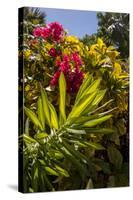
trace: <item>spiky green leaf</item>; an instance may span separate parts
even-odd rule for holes
[[[66,120],[66,114],[65,110],[66,100],[66,81],[63,73],[61,73],[59,79],[59,91],[60,95],[59,104],[59,113],[60,117],[59,115],[60,123],[60,127]]]
[[[43,130],[43,128],[38,118],[34,112],[28,108],[24,107],[25,112],[26,114],[36,127],[42,130]]]
[[[50,116],[51,122],[51,126],[55,128],[56,129],[58,129],[58,119],[56,111],[53,105],[49,102]]]

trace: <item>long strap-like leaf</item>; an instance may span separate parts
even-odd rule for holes
[[[26,114],[36,127],[41,129],[42,131],[43,129],[43,128],[39,120],[34,112],[28,108],[24,107],[25,112]]]
[[[55,128],[56,129],[58,129],[58,119],[56,111],[53,105],[49,102],[50,115],[51,121],[51,126]]]
[[[47,124],[50,126],[51,126],[50,117],[50,112],[48,103],[48,99],[47,94],[44,89],[41,89],[41,94],[42,102],[44,113],[46,120]]]
[[[63,73],[62,72],[59,78],[59,90],[60,94],[59,105],[59,115],[60,125],[61,127],[62,123],[63,125],[66,120],[65,103],[66,105],[66,81]]]
[[[43,129],[44,131],[45,129],[45,119],[43,107],[42,103],[42,99],[39,97],[37,105],[38,109],[38,117],[42,125]]]

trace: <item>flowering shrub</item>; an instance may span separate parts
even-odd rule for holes
[[[50,83],[51,83],[52,86],[57,86],[59,77],[61,72],[63,72],[66,78],[67,84],[67,90],[70,94],[70,92],[74,93],[78,91],[79,88],[82,83],[84,76],[83,72],[80,69],[81,65],[82,67],[82,62],[78,54],[79,53],[74,52],[74,53],[69,56],[70,55],[65,55],[62,57],[62,61],[58,58],[56,61],[56,66],[57,70],[54,75]]]
[[[24,133],[26,152],[26,158],[31,164],[26,172],[28,177],[30,172],[38,177],[33,176],[32,180],[26,179],[28,185],[26,191],[45,191],[58,190],[73,189],[84,188],[94,187],[123,186],[128,185],[128,158],[124,155],[121,142],[125,136],[128,137],[128,92],[128,62],[119,58],[119,53],[114,47],[106,45],[101,38],[97,38],[97,43],[89,46],[84,44],[75,36],[68,35],[62,25],[57,22],[53,22],[44,26],[38,26],[37,24],[29,38],[24,40],[24,48],[22,53],[20,50],[20,58],[23,54],[25,68],[23,81],[25,90],[25,113],[27,117],[25,121],[25,135]],[[40,174],[38,168],[42,170],[42,178]],[[34,156],[29,155],[33,149]],[[35,179],[39,185],[36,188]],[[35,163],[33,170],[30,166]],[[100,124],[107,119],[106,123]],[[44,150],[42,153],[42,145],[43,145]],[[75,180],[75,174],[78,179]],[[94,183],[89,186],[90,182]],[[111,114],[106,116],[109,112]]]
[[[62,38],[64,34],[64,30],[62,26],[62,24],[61,26],[58,22],[54,22],[47,25],[47,26],[43,28],[44,27],[38,27],[34,29],[33,35],[36,37],[42,37],[43,39],[47,39],[52,41],[55,42],[59,42]]]
[[[52,80],[50,81],[50,85],[53,86],[57,86],[59,77],[61,72],[63,72],[65,76],[67,83],[67,89],[68,93],[73,93],[77,92],[79,88],[82,83],[84,76],[84,75],[80,68],[81,68],[83,63],[81,58],[79,54],[75,51],[71,52],[68,54],[63,53],[59,45],[58,46],[59,42],[63,42],[65,34],[63,27],[58,22],[54,22],[49,24],[45,27],[38,27],[34,29],[33,34],[36,38],[41,38],[45,40],[46,41],[53,42],[55,47],[51,47],[49,51],[48,50],[48,55],[54,60],[55,70]]]

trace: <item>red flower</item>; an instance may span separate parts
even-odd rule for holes
[[[47,25],[49,26],[51,33],[52,39],[56,41],[59,41],[64,34],[64,30],[62,26],[62,25],[57,22],[54,22]]]
[[[56,49],[55,48],[51,48],[49,52],[49,55],[54,58],[55,56],[56,58]]]
[[[76,93],[81,85],[84,78],[84,74],[83,73],[80,69],[80,64],[81,66],[82,61],[78,54],[77,53],[73,53],[73,54],[69,56],[70,55],[64,55],[62,59],[62,61],[59,59],[56,60],[55,65],[57,68],[58,66],[58,70],[54,75],[51,81],[51,85],[55,86],[58,85],[58,81],[60,74],[60,72],[63,72],[65,76],[67,85],[67,92],[70,93]],[[73,63],[74,61],[73,67],[71,67],[70,63]]]
[[[75,63],[77,65],[81,66],[82,65],[82,61],[80,57],[77,52],[74,52],[71,57],[72,59]]]
[[[50,83],[52,86],[56,86],[58,84],[58,80],[60,75],[60,71],[57,71],[54,75]]]
[[[42,38],[47,39],[49,38],[51,33],[49,28],[45,27],[44,29],[43,27],[41,34]]]
[[[40,27],[38,27],[34,29],[33,32],[34,37],[40,37],[41,36],[42,28]]]
[[[40,37],[40,36],[44,39],[49,39],[53,41],[58,42],[61,40],[64,35],[64,30],[62,26],[62,25],[57,22],[55,22],[48,24],[46,27],[42,28],[38,27],[33,30],[33,35],[36,37]]]
[[[58,67],[60,66],[61,62],[61,61],[58,57],[55,62],[55,66]]]

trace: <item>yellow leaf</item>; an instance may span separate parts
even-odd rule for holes
[[[113,75],[117,78],[119,78],[120,73],[121,75],[122,68],[121,70],[121,65],[120,64],[115,62],[114,65],[114,70]]]
[[[102,48],[104,44],[102,39],[100,38],[98,38],[97,42],[99,46],[100,50]]]

